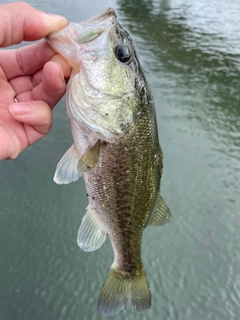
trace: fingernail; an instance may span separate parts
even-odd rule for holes
[[[9,106],[9,110],[11,114],[16,115],[25,115],[29,113],[30,111],[30,106],[23,103],[18,103],[20,102],[12,104]]]
[[[48,17],[59,20],[63,20],[66,21],[67,20],[64,16],[53,14],[47,14]]]
[[[68,24],[68,20],[64,17],[59,15],[51,14],[44,14],[45,23],[47,24],[50,29],[50,32],[58,31],[67,26]]]
[[[67,60],[58,54],[54,56],[53,56],[51,60],[52,61],[59,64],[63,72],[63,77],[62,79],[65,83],[65,79],[63,78],[69,78],[71,70],[71,66],[68,64]]]

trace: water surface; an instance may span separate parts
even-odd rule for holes
[[[113,319],[223,320],[240,318],[240,202],[239,194],[240,172],[240,67],[240,5],[238,1],[175,0],[149,1],[139,0],[123,1],[36,1],[27,2],[46,12],[66,15],[70,21],[80,21],[110,6],[115,8],[122,23],[130,33],[135,43],[138,55],[154,97],[158,119],[159,135],[164,155],[164,171],[162,181],[162,195],[171,208],[173,217],[169,225],[158,228],[150,227],[145,230],[143,242],[143,261],[146,268],[153,297],[152,307],[149,311],[137,313],[129,309],[117,315]],[[72,142],[69,124],[65,111],[64,98],[54,110],[54,123],[50,134],[30,148],[13,161],[2,161],[0,165],[0,320],[73,320],[104,319],[96,310],[98,294],[113,258],[112,250],[109,241],[94,253],[84,253],[77,247],[76,236],[87,202],[83,180],[66,186],[56,186],[52,180],[56,164]]]

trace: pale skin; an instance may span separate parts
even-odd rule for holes
[[[58,16],[48,15],[22,2],[16,2],[14,3],[0,5],[0,48],[7,47],[14,44],[18,44],[24,41],[30,41],[41,40],[36,43],[28,45],[16,50],[0,50],[0,160],[16,158],[23,150],[47,134],[51,128],[52,122],[52,110],[64,94],[66,89],[66,82],[70,74],[70,67],[65,60],[54,52],[43,38],[47,36],[50,32],[58,31],[67,26],[68,22],[64,17]]]

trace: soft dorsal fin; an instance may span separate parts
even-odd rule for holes
[[[82,220],[78,233],[77,241],[80,248],[85,251],[92,251],[96,250],[101,247],[101,246],[104,242],[106,238],[106,233],[105,233],[96,217],[97,213],[95,210],[88,205],[86,214],[85,215]]]
[[[159,194],[157,198],[156,202],[152,215],[151,219],[149,221],[148,226],[158,226],[166,224],[170,221],[171,217],[171,213],[169,208],[160,194]]]
[[[99,156],[99,151],[100,143],[98,140],[94,145],[93,147],[87,149],[86,151],[79,161],[77,167],[80,172],[85,172],[90,170],[97,164]]]
[[[57,166],[53,180],[58,184],[67,184],[78,180],[81,175],[77,168],[79,160],[79,156],[77,151],[74,145],[72,145],[63,156],[59,162]]]

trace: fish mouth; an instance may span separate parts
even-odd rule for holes
[[[95,39],[100,35],[107,29],[111,29],[112,26],[116,24],[117,16],[115,12],[111,7],[101,13],[95,16],[85,20],[79,23],[71,23],[64,29],[66,30],[70,29],[70,25],[72,25],[70,34],[70,38],[78,43],[86,43],[91,41]],[[54,32],[49,34],[46,38],[49,42],[59,40],[62,42],[69,42],[69,34],[66,33],[65,37],[61,31]],[[59,32],[61,32],[61,40],[59,37]]]
[[[77,39],[76,40],[77,43],[81,44],[90,42],[94,40],[98,37],[107,29],[109,30],[112,26],[116,24],[116,22],[117,16],[115,12],[112,8],[108,8],[103,12],[80,23],[82,24],[84,30],[81,36]]]
[[[101,24],[106,24],[106,22],[111,23],[111,19],[113,24],[114,23],[116,18],[117,18],[116,12],[111,8],[109,8],[98,14],[95,16],[83,21],[82,23],[90,24],[94,24],[95,25],[96,23]]]
[[[106,44],[106,37],[104,36],[105,41],[99,40],[99,44],[93,40],[99,39],[102,34],[108,34],[111,29],[118,24],[117,20],[117,16],[115,12],[112,8],[108,8],[103,12],[93,17],[83,21],[79,23],[75,23],[71,22],[66,28],[57,32],[50,33],[46,38],[46,39],[52,48],[66,58],[72,67],[78,69],[81,59],[82,55],[91,51],[94,46],[102,45],[104,41]]]

